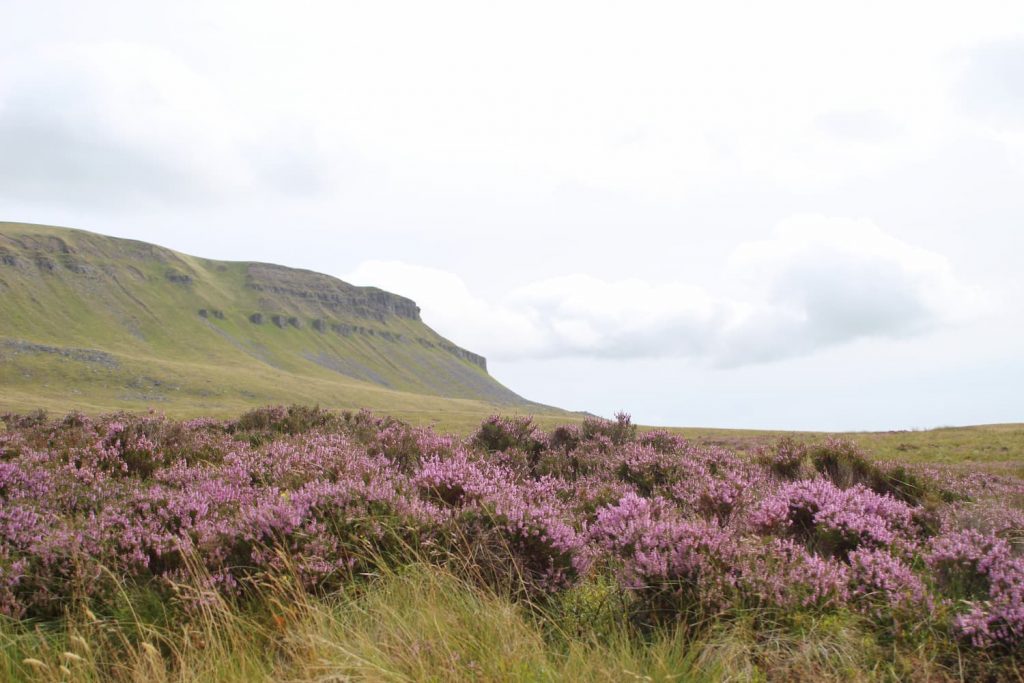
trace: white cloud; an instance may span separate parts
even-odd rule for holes
[[[793,217],[780,224],[766,240],[739,244],[729,259],[726,271],[737,293],[725,297],[698,285],[679,282],[653,283],[639,279],[605,280],[582,273],[546,279],[518,287],[492,303],[474,295],[459,277],[448,272],[392,261],[366,261],[345,278],[358,284],[371,284],[412,297],[422,306],[425,320],[463,345],[498,359],[561,357],[597,357],[620,358],[679,357],[701,359],[723,366],[737,366],[811,354],[816,350],[864,338],[902,338],[965,322],[990,310],[992,302],[980,289],[959,282],[945,256],[894,239],[869,221],[808,216]]]
[[[547,343],[540,326],[528,311],[500,305],[493,305],[472,294],[461,278],[446,271],[394,261],[371,260],[363,263],[343,278],[347,281],[362,285],[370,285],[413,298],[421,308],[423,317],[433,327],[442,333],[451,336],[453,341],[472,350],[487,349],[492,355],[501,357],[543,355]]]
[[[989,311],[993,302],[980,289],[963,284],[955,276],[948,260],[940,254],[907,244],[887,234],[870,221],[806,215],[790,218],[777,227],[770,239],[741,244],[730,257],[729,270],[744,285],[751,304],[745,317],[725,337],[726,346],[720,352],[721,362],[740,364],[753,359],[802,355],[814,349],[868,337],[900,338],[925,333],[938,327],[957,324]]]
[[[288,192],[318,186],[324,169],[317,162],[314,143],[288,129],[283,133],[232,105],[219,88],[171,52],[151,45],[123,42],[55,44],[5,61],[0,75],[0,197],[107,205],[156,200],[175,204],[210,201],[254,189]]]

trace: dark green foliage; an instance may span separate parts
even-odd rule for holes
[[[46,424],[48,419],[48,412],[42,409],[38,409],[27,413],[16,413],[10,412],[0,415],[0,417],[7,428],[13,430],[17,429],[20,430],[35,427]]]
[[[933,485],[928,483],[918,475],[910,471],[904,465],[897,465],[884,469],[876,465],[869,487],[878,493],[888,494],[898,499],[913,505],[920,505],[934,489]]]
[[[855,443],[836,439],[829,439],[823,443],[815,444],[810,447],[808,454],[815,470],[841,488],[848,488],[858,484],[868,484],[876,477],[876,467],[868,460]]]
[[[476,446],[489,452],[494,452],[518,449],[532,456],[538,456],[545,446],[542,433],[534,424],[531,417],[506,417],[492,416],[482,423],[479,429],[472,438],[472,443]]]
[[[278,406],[269,406],[252,410],[244,414],[229,426],[231,433],[245,433],[249,432],[293,435],[306,433],[315,430],[322,430],[339,427],[344,422],[338,415],[318,406],[291,405],[286,408]]]
[[[802,477],[807,461],[807,446],[790,437],[782,437],[771,449],[763,450],[760,455],[760,460],[768,466],[773,475],[785,480],[794,480]]]

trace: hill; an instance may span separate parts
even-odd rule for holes
[[[217,261],[183,254],[156,245],[63,228],[0,221],[0,409],[21,410],[40,407],[58,411],[156,408],[170,415],[233,414],[247,406],[287,402],[317,403],[340,408],[370,407],[416,421],[432,419],[453,427],[492,411],[562,413],[523,399],[489,376],[484,358],[454,344],[426,326],[414,301],[376,288],[354,286],[327,275],[265,263]]]

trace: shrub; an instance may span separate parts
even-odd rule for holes
[[[337,415],[317,406],[292,405],[287,407],[281,406],[269,406],[252,410],[242,415],[228,428],[233,432],[250,432],[293,435],[302,434],[315,430],[340,427],[343,422]]]
[[[543,434],[534,424],[531,417],[503,417],[495,415],[485,420],[472,438],[473,445],[489,452],[496,452],[517,449],[535,458],[539,456],[545,445]]]
[[[782,480],[793,480],[805,477],[808,457],[808,450],[806,446],[790,437],[784,437],[776,442],[772,448],[760,448],[757,455],[759,461],[768,467],[771,473]]]
[[[614,421],[591,417],[584,418],[581,430],[583,440],[594,440],[603,437],[609,440],[612,446],[619,446],[634,441],[636,436],[636,426],[632,424],[631,417],[627,412],[617,412]]]

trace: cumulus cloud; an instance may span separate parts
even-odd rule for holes
[[[52,45],[0,64],[0,196],[8,199],[113,205],[156,199],[171,203],[207,201],[247,188],[277,188],[286,192],[319,185],[324,170],[311,143],[300,136],[266,135],[266,128],[226,99],[221,90],[169,51],[149,45],[118,42]]]
[[[472,349],[485,349],[494,357],[520,357],[543,356],[550,345],[539,322],[528,309],[488,302],[472,293],[463,280],[456,275],[445,271],[396,261],[371,260],[364,262],[343,278],[355,284],[376,286],[414,299],[421,307],[423,317],[436,329],[452,337],[457,343]]]
[[[965,322],[989,309],[991,302],[982,291],[958,281],[946,257],[896,239],[869,221],[798,215],[780,224],[767,239],[738,245],[725,267],[734,289],[729,295],[716,294],[701,286],[680,282],[653,283],[638,279],[608,280],[581,274],[545,279],[516,288],[493,302],[474,295],[459,277],[448,272],[392,261],[367,261],[346,277],[352,282],[383,287],[414,298],[423,308],[425,320],[459,343],[498,359],[583,356],[617,358],[684,357],[705,360],[719,366],[737,366],[811,354],[816,350],[865,338],[904,338]]]

